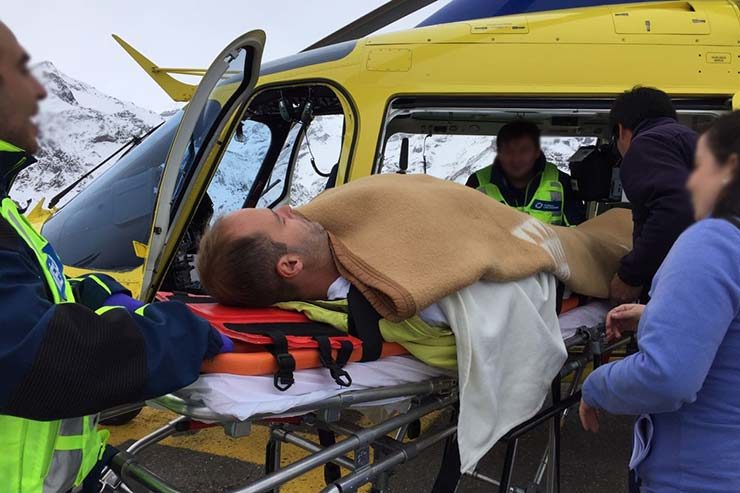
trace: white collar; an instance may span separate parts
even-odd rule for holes
[[[351,286],[349,281],[343,277],[340,276],[332,283],[328,289],[327,294],[327,300],[347,299],[348,294]]]

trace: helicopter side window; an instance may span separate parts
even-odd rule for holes
[[[256,175],[266,156],[272,140],[272,132],[269,126],[264,123],[252,120],[245,120],[241,124],[228,146],[207,191],[208,195],[213,202],[213,218],[217,218],[227,213],[241,208],[253,184]]]
[[[341,152],[344,132],[344,115],[319,115],[314,118],[306,130],[297,158],[290,190],[290,205],[297,206],[304,205],[325,189],[333,171],[338,164]]]
[[[295,123],[291,129],[287,137],[273,168],[267,184],[258,202],[258,207],[273,207],[279,201],[286,187],[290,165],[295,151],[295,146],[303,129],[302,123]]]
[[[396,133],[389,138],[384,149],[381,173],[426,174],[437,178],[459,182],[464,184],[468,176],[478,169],[492,163],[495,156],[494,138],[488,136]]]
[[[381,173],[396,173],[419,174],[423,173],[439,178],[464,184],[470,175],[480,169],[493,163],[496,156],[495,137],[486,135],[461,135],[440,134],[440,135],[397,133],[388,138],[383,156]],[[568,160],[582,145],[593,145],[597,139],[593,137],[543,136],[541,142],[543,151],[549,161],[557,165],[560,170],[569,173]]]

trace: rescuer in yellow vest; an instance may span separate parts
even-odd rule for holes
[[[569,175],[562,172],[552,163],[547,162],[540,146],[540,131],[536,124],[522,120],[508,123],[500,129],[496,139],[497,157],[493,164],[479,170],[469,177],[466,185],[475,188],[496,200],[528,214],[548,224],[569,226],[577,224],[585,220],[585,204],[576,198],[572,189]]]
[[[100,490],[92,470],[100,467],[108,432],[97,429],[97,413],[113,406],[149,399],[186,386],[198,377],[201,362],[230,346],[208,323],[194,316],[184,305],[173,303],[146,305],[130,297],[131,293],[111,278],[101,274],[72,279],[65,277],[62,263],[51,246],[27,221],[7,194],[16,175],[35,160],[30,154],[37,151],[37,129],[31,120],[46,92],[26,67],[29,58],[6,26],[0,22],[0,376],[0,492],[47,493]]]

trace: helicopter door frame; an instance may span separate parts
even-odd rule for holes
[[[245,76],[238,88],[221,109],[217,118],[207,130],[208,140],[203,142],[191,166],[195,171],[188,183],[182,183],[181,192],[187,192],[204,162],[211,156],[218,139],[237,108],[249,97],[257,82],[266,38],[264,31],[255,30],[240,36],[226,46],[209,67],[187,106],[168,154],[158,189],[157,198],[144,267],[144,273],[140,296],[141,300],[150,300],[154,294],[154,287],[160,284],[170,260],[164,253],[174,249],[166,247],[177,233],[178,228],[174,228],[176,220],[186,205],[183,199],[173,211],[174,201],[182,164],[187,152],[191,150],[191,141],[212,94],[230,68],[230,64],[239,57],[242,50],[246,52]]]

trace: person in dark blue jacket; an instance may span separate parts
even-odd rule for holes
[[[611,284],[610,297],[614,304],[634,302],[641,298],[645,300],[646,290],[650,287],[653,277],[676,239],[693,221],[693,212],[690,198],[685,186],[693,163],[697,137],[695,132],[678,122],[675,108],[667,94],[654,88],[637,87],[617,97],[610,113],[611,123],[618,148],[623,157],[620,170],[620,175],[624,191],[632,206],[634,228],[632,251],[622,259],[620,267]]]
[[[37,129],[31,121],[46,93],[29,71],[27,65],[29,58],[8,28],[0,22],[0,376],[0,476],[3,486],[15,491],[41,491],[39,481],[44,484],[43,491],[67,490],[88,474],[105,442],[104,434],[91,439],[81,423],[94,423],[90,416],[113,406],[150,399],[186,386],[196,380],[203,359],[212,357],[230,345],[207,322],[193,315],[186,306],[177,303],[143,304],[132,298],[130,292],[110,277],[98,273],[71,280],[65,277],[62,263],[49,243],[31,227],[9,196],[13,181],[19,172],[35,161],[30,155],[37,150]],[[88,437],[79,441],[79,463],[72,465],[61,460],[63,455],[69,460],[69,443],[57,451],[57,437],[75,438]],[[38,469],[52,454],[49,467]]]
[[[696,154],[696,166],[688,182],[698,222],[681,234],[656,275],[648,305],[627,304],[616,308],[607,315],[607,331],[610,338],[637,329],[640,351],[621,360],[599,367],[585,380],[579,416],[585,429],[598,431],[598,409],[617,414],[641,415],[635,426],[635,440],[630,466],[642,480],[641,493],[706,492],[740,492],[740,324],[740,111],[719,118],[699,141]]]

